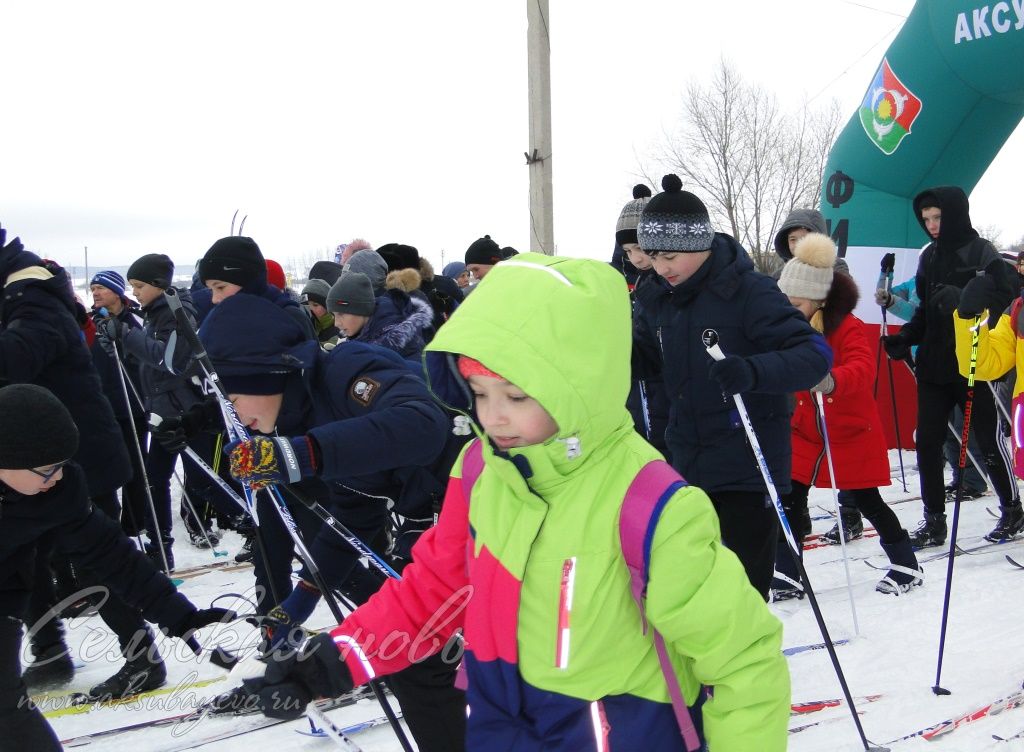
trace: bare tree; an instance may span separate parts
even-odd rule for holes
[[[791,210],[798,207],[818,208],[824,167],[841,120],[837,102],[816,110],[807,104],[790,113],[782,109],[773,93],[746,81],[723,59],[708,86],[691,81],[683,98],[683,112],[678,132],[666,134],[658,161],[670,171],[678,173],[685,184],[704,200],[715,226],[732,235],[749,251],[758,269],[771,272],[779,262],[771,244],[777,229]]]

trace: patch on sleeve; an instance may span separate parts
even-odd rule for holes
[[[353,382],[349,390],[349,396],[355,401],[366,407],[370,405],[377,395],[380,390],[381,386],[380,382],[368,377],[360,377]]]

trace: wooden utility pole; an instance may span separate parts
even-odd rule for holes
[[[527,0],[528,28],[529,145],[530,149],[525,155],[530,172],[530,251],[554,255],[552,184],[552,148],[550,92],[550,49],[548,0]]]

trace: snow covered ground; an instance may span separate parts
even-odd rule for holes
[[[855,636],[839,546],[808,550],[805,561],[833,640],[854,638],[836,649],[853,696],[883,695],[877,702],[860,704],[862,724],[869,739],[880,744],[979,707],[1019,689],[1024,678],[1024,623],[1021,619],[1024,572],[1005,562],[1004,553],[1024,562],[1024,540],[976,555],[955,558],[952,600],[941,684],[953,694],[939,697],[933,691],[947,561],[924,563],[927,584],[900,598],[875,593],[874,585],[884,573],[866,566],[862,558],[849,562],[860,632]],[[229,687],[223,671],[204,661],[170,659],[168,686],[218,678],[218,682],[149,699],[146,707],[108,708],[50,718],[61,739],[188,710],[200,698],[213,696]],[[991,735],[1011,736],[1024,729],[1024,707],[980,720],[932,742],[916,739],[893,745],[893,751],[924,749],[959,752],[1024,750],[1024,739],[997,743]],[[210,718],[189,729],[157,728],[95,741],[82,749],[166,752],[225,729],[244,729],[252,717]],[[791,727],[826,720],[791,737],[789,749],[802,752],[854,752],[862,748],[847,708],[839,707],[792,719]],[[299,721],[204,745],[209,752],[237,752],[257,750],[334,750],[330,740],[303,736],[295,732],[309,725]],[[91,656],[69,689],[84,690],[118,668],[117,658],[96,655],[112,650],[98,617],[70,622],[71,643]],[[794,703],[843,696],[825,650],[819,650],[790,657]],[[204,607],[220,592],[244,592],[252,586],[251,569],[216,571],[185,580],[180,589],[191,599]],[[921,516],[913,452],[904,452],[908,492],[902,491],[895,450],[891,458],[897,478],[883,494],[907,528],[913,530]],[[788,601],[770,606],[785,624],[784,647],[815,643],[822,639],[807,601]],[[992,495],[962,504],[959,539],[967,547],[993,528],[995,519],[985,510],[999,505]],[[380,726],[352,737],[364,750],[400,750],[388,726]],[[363,701],[327,714],[341,726],[382,715],[375,702]],[[876,537],[849,543],[848,555],[885,562]],[[214,561],[213,556],[180,543],[175,547],[179,568]],[[253,628],[243,624],[214,635],[204,629],[204,642],[253,638]],[[832,509],[831,492],[811,490],[812,516],[825,514],[813,504]],[[242,541],[229,533],[219,548],[234,556]],[[323,606],[308,623],[313,626],[329,625],[331,616]],[[815,533],[831,528],[831,518],[814,522]],[[181,651],[177,643],[168,642],[165,649]]]

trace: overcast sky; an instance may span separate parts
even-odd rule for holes
[[[189,264],[229,230],[233,211],[249,215],[245,228],[269,256],[282,262],[362,236],[374,244],[411,243],[435,263],[460,258],[472,240],[489,233],[501,244],[527,249],[528,227],[526,4],[524,0],[328,2],[43,2],[6,3],[0,67],[5,72],[0,117],[0,222],[33,249],[69,265],[81,265],[83,245],[89,247],[90,267],[126,264],[145,252],[162,251]],[[551,9],[555,238],[559,254],[609,258],[615,221],[637,178],[638,163],[677,122],[687,81],[708,80],[721,55],[791,105],[816,95],[815,104],[836,98],[846,119],[853,112],[913,0],[735,0],[729,3],[656,0],[605,2],[553,0]],[[1004,242],[1024,236],[1024,221],[1016,199],[1024,142],[1019,128],[972,196],[974,223],[1002,227]]]

